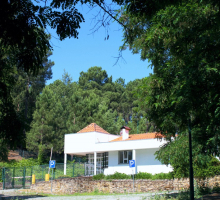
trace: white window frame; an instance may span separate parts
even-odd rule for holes
[[[132,158],[132,150],[128,150],[124,151],[119,151],[118,154],[118,164],[129,164],[129,152],[131,152],[131,160]],[[124,152],[122,153],[123,159],[122,157],[122,162],[119,161],[121,160],[120,155],[121,155],[120,152]],[[127,155],[126,157],[125,155],[125,151]]]

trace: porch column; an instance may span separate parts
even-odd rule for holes
[[[132,154],[132,159],[135,160],[134,174],[138,173],[137,172],[137,164],[136,155],[136,151],[137,150],[133,149]]]
[[[94,175],[96,175],[96,171],[97,159],[97,152],[94,152]]]
[[[66,175],[66,168],[67,158],[67,154],[64,153],[64,175]]]

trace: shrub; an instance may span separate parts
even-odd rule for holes
[[[113,179],[131,179],[131,175],[128,175],[124,173],[115,172],[115,173],[111,175],[107,175],[105,178],[106,180]]]
[[[71,176],[66,175],[63,175],[56,177],[60,179],[63,178],[71,178]]]
[[[135,175],[135,179],[152,179],[152,174],[144,172],[140,172]]]
[[[159,173],[152,176],[152,180],[161,179],[173,179],[174,178],[172,172],[168,173]]]
[[[199,166],[194,167],[194,176],[198,178],[213,177],[216,175],[220,175],[220,163],[218,159],[214,157],[212,157],[212,158],[207,164],[206,168],[202,168],[198,167]]]
[[[101,174],[95,175],[91,178],[94,180],[102,180],[106,177],[105,176],[102,172]]]

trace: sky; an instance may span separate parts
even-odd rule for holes
[[[51,42],[53,49],[53,55],[48,58],[56,64],[52,67],[53,77],[51,80],[47,81],[47,85],[51,83],[58,79],[62,79],[62,75],[64,74],[64,71],[71,75],[73,81],[78,81],[80,74],[83,70],[85,72],[91,67],[96,66],[100,67],[107,72],[108,76],[112,76],[113,81],[121,77],[121,78],[125,79],[125,83],[148,76],[153,71],[149,66],[148,61],[141,61],[139,54],[132,54],[132,52],[128,50],[123,51],[122,54],[123,60],[122,58],[117,61],[117,57],[119,56],[119,47],[123,44],[122,39],[122,29],[120,25],[116,22],[111,23],[108,31],[109,39],[105,41],[106,33],[106,28],[102,28],[94,32],[93,29],[97,21],[94,20],[94,17],[97,13],[98,9],[93,9],[91,12],[87,5],[79,6],[78,9],[83,15],[85,19],[85,22],[81,24],[79,31],[78,39],[72,38],[68,38],[62,41],[59,40],[55,30],[52,30],[49,28],[46,30],[52,35]]]

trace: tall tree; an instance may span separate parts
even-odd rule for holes
[[[33,115],[33,120],[31,124],[31,130],[27,134],[27,149],[37,151],[39,156],[40,161],[42,154],[48,153],[51,147],[55,150],[53,151],[59,154],[63,151],[63,145],[64,135],[67,131],[66,127],[66,123],[68,114],[67,105],[66,107],[67,98],[65,95],[65,85],[62,81],[58,80],[48,86],[47,85],[37,99],[36,105],[36,109]]]
[[[220,86],[219,84],[220,74],[219,51],[220,41],[218,36],[220,31],[219,2],[215,1],[198,1],[194,0],[180,1],[156,1],[152,0],[143,3],[137,2],[130,3],[120,18],[130,30],[125,30],[125,45],[129,46],[134,53],[141,52],[141,58],[150,60],[155,73],[145,80],[145,84],[143,84],[140,98],[143,103],[146,110],[148,118],[155,123],[157,130],[161,131],[171,143],[176,141],[171,139],[176,133],[184,135],[187,130],[189,125],[192,130],[192,139],[195,146],[202,146],[197,153],[201,155],[208,155],[213,154],[218,155],[219,151],[218,147],[220,142],[218,121],[219,117],[219,104],[220,100],[219,91]],[[166,160],[167,165],[172,160]],[[180,146],[179,151],[184,150]],[[163,159],[161,155],[159,159]]]
[[[32,74],[27,73],[20,69],[18,70],[16,75],[15,76],[16,85],[14,86],[12,90],[11,95],[13,99],[13,103],[17,112],[21,115],[22,115],[25,120],[26,125],[29,126],[32,120],[32,115],[35,109],[35,105],[37,96],[41,93],[46,84],[46,81],[52,78],[52,69],[51,69],[54,64],[53,62],[49,60],[49,56],[52,55],[52,52],[48,52],[46,57],[44,57],[43,62],[43,68],[39,70],[39,71],[38,75],[33,76]]]
[[[59,37],[62,40],[68,37],[73,37],[77,38],[78,34],[77,28],[80,28],[80,23],[84,21],[83,17],[74,6],[70,7],[70,3],[66,3],[58,1],[52,1],[50,5],[46,5],[41,2],[26,0],[2,0],[0,3],[0,102],[2,105],[0,111],[0,139],[5,142],[8,141],[8,145],[12,148],[16,146],[15,143],[21,143],[17,138],[19,132],[17,129],[11,130],[15,123],[19,124],[25,119],[12,112],[13,102],[11,95],[13,88],[16,84],[17,79],[16,78],[17,70],[20,70],[26,73],[37,75],[40,70],[44,68],[43,58],[47,55],[48,50],[51,50],[52,48],[49,42],[47,33],[45,31],[47,25],[56,30]],[[61,7],[61,11],[57,9]],[[28,112],[26,108],[26,112],[28,116]],[[8,140],[4,138],[9,138]]]

